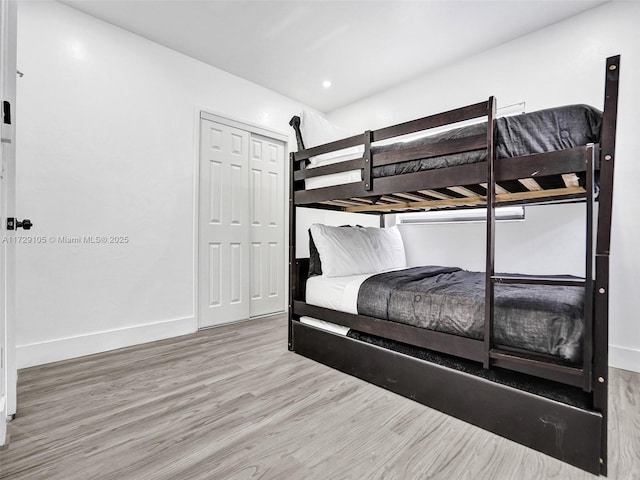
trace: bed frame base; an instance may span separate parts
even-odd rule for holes
[[[597,412],[578,408],[461,372],[353,339],[330,333],[292,320],[292,350],[301,355],[450,415],[597,475],[603,473],[605,455],[601,454],[603,423],[603,415]],[[416,379],[426,379],[418,383]]]

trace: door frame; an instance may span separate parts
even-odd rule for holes
[[[195,112],[194,132],[195,130],[194,153],[195,172],[194,179],[194,230],[193,271],[194,290],[193,303],[196,330],[215,327],[200,327],[199,298],[199,262],[200,258],[199,245],[199,227],[200,199],[200,142],[201,120],[204,119],[280,141],[284,143],[284,160],[285,190],[288,183],[289,168],[288,161],[290,136],[284,132],[250,122],[218,112],[206,107],[198,106]],[[283,241],[283,260],[288,258],[286,237],[289,213],[288,206],[285,201],[283,205],[284,215],[285,235]],[[288,292],[287,287],[289,279],[289,269],[285,266],[284,271],[285,293],[284,303],[285,311],[288,300]]]
[[[1,137],[8,139],[4,153],[6,157],[0,156],[5,167],[3,187],[0,191],[0,203],[4,203],[0,209],[0,231],[4,239],[10,240],[15,231],[8,234],[6,217],[15,217],[15,163],[16,141],[15,128],[16,124],[17,26],[17,4],[15,0],[0,0],[0,21],[4,45],[0,63],[0,74],[2,86],[0,93],[0,99],[10,102],[11,124],[5,126],[0,118]],[[17,407],[17,371],[15,359],[15,244],[9,241],[4,241],[0,246],[4,260],[3,268],[0,273],[3,277],[0,306],[3,310],[0,319],[0,360],[2,366],[0,378],[4,399],[0,398],[0,445],[5,444],[6,424],[5,420],[14,417]]]

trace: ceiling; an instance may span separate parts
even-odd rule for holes
[[[544,27],[606,2],[601,0],[511,0],[335,1],[311,0],[286,1],[154,0],[63,0],[65,4],[165,46],[326,112],[336,109],[399,83]],[[321,83],[326,80],[333,82],[331,88],[324,88]]]

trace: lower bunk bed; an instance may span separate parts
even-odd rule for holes
[[[294,310],[299,317],[292,321],[292,342],[297,353],[439,410],[593,473],[601,472],[600,454],[604,419],[602,413],[595,410],[590,394],[581,388],[579,378],[569,384],[501,368],[495,364],[490,370],[482,367],[483,339],[432,330],[428,336],[422,334],[423,327],[346,311],[354,304],[354,294],[361,299],[356,304],[366,308],[366,301],[381,283],[388,286],[386,279],[423,271],[442,271],[477,277],[477,273],[451,268],[415,267],[374,275],[356,275],[345,282],[341,277],[330,287],[318,288],[321,277],[311,277],[299,288],[306,292],[306,302],[294,301]],[[531,325],[546,325],[534,330],[545,333],[539,336],[526,328],[504,326],[501,349],[506,352],[518,352],[535,347],[540,359],[563,369],[579,369],[582,335],[582,295],[573,292],[565,308],[557,308],[558,304],[539,297],[531,315]],[[446,332],[462,324],[465,335],[477,335],[483,325],[468,330],[460,318],[468,315],[469,310],[482,308],[483,298],[476,298],[471,307],[454,302],[451,311],[440,305],[438,315],[410,315],[411,320],[430,319],[448,324],[438,327]],[[512,314],[496,317],[497,332],[503,329],[501,319],[527,325]],[[298,259],[297,266],[301,278],[306,279],[308,259]],[[450,273],[439,273],[431,277],[440,288],[453,285],[440,278]],[[519,306],[522,299],[507,295],[503,297]],[[534,321],[541,308],[547,312],[540,322]],[[393,304],[394,300],[386,298],[375,302],[379,307],[382,302]],[[407,290],[397,289],[399,297],[407,296]],[[504,310],[498,305],[497,312],[508,313],[508,304]],[[476,321],[483,315],[469,315]],[[523,289],[527,298],[532,289]],[[421,297],[419,303],[430,303]],[[581,290],[578,286],[566,289]],[[334,308],[320,306],[333,304]],[[415,295],[428,296],[426,292]]]
[[[619,57],[610,57],[606,65],[604,113],[581,107],[560,110],[580,112],[577,130],[546,120],[543,126],[537,120],[557,114],[547,112],[509,121],[495,118],[494,100],[479,104],[305,149],[299,120],[291,120],[299,140],[299,151],[291,154],[290,205],[290,263],[289,350],[409,398],[595,474],[607,475],[607,374],[609,254]],[[486,272],[469,272],[455,266],[406,266],[400,234],[393,228],[379,228],[310,226],[309,259],[296,256],[296,206],[377,214],[383,227],[385,213],[463,207],[482,205],[487,211]],[[585,202],[585,277],[500,274],[494,272],[495,224],[494,208],[497,204],[558,203]],[[377,142],[434,127],[446,127],[445,133],[386,145]],[[487,123],[459,129],[450,128],[454,123],[481,115],[487,115]],[[523,150],[505,152],[513,138],[518,146],[527,137]],[[556,128],[550,135],[538,138],[539,131]],[[360,142],[364,146],[356,151],[344,152]],[[509,128],[515,122],[524,125],[523,129]]]
[[[470,346],[477,345],[477,356],[470,347],[463,353],[466,358],[481,362],[483,358],[484,313],[485,293],[483,272],[473,272],[454,267],[423,266],[390,271],[383,273],[332,278],[312,277],[307,281],[306,300],[307,304],[458,336]],[[523,285],[496,285],[495,291],[494,346],[505,351],[525,351],[543,356],[559,365],[578,366],[582,359],[582,348],[584,329],[584,289],[579,286]],[[575,386],[583,386],[577,380]]]

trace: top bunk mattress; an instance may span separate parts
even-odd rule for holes
[[[602,119],[602,112],[588,105],[568,105],[518,115],[496,118],[496,155],[498,159],[516,157],[566,149],[599,142]],[[487,149],[476,150],[374,167],[371,172],[375,178],[398,175],[433,169],[483,162],[487,160]],[[457,128],[409,141],[403,141],[381,146],[372,146],[372,155],[403,150],[487,134],[487,124],[484,122]],[[306,179],[306,188],[310,189],[361,181],[361,175],[359,170]],[[313,168],[354,158],[354,154],[322,159],[313,163],[306,168]]]

